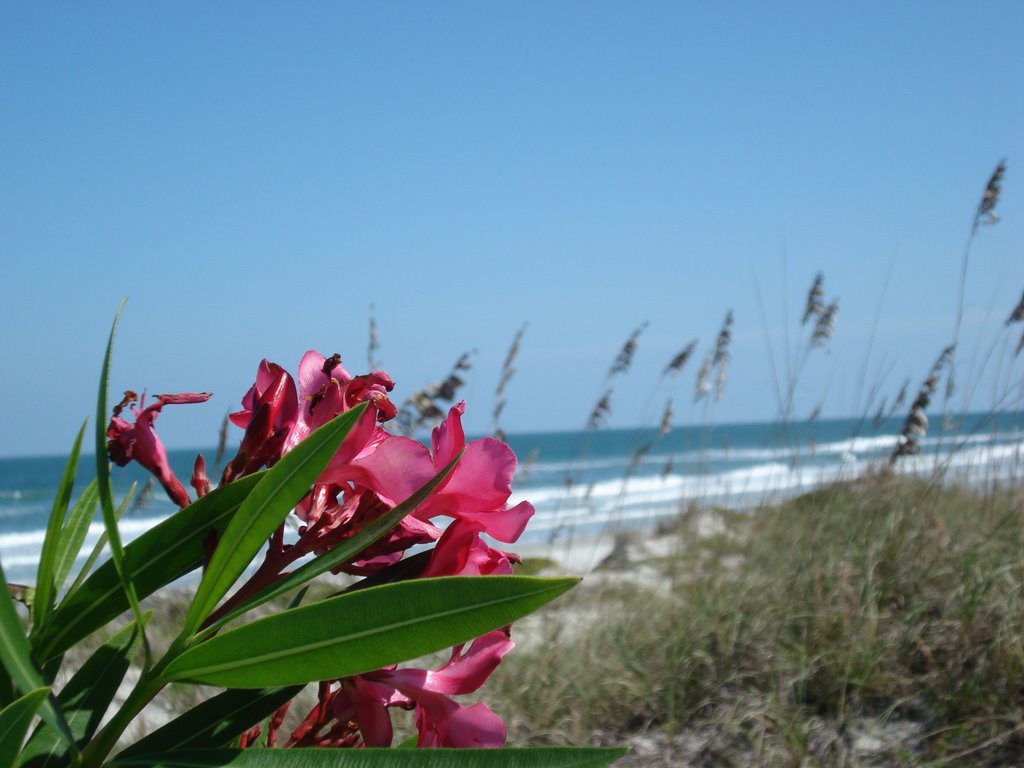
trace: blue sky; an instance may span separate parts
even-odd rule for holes
[[[631,373],[614,381],[611,426],[650,425],[672,394],[679,422],[774,419],[772,370],[797,343],[797,319],[815,271],[824,271],[826,294],[841,304],[831,352],[811,355],[797,386],[797,416],[821,404],[826,416],[863,412],[870,387],[891,395],[908,376],[916,385],[953,332],[961,260],[974,210],[995,163],[1008,159],[998,226],[983,229],[974,243],[967,285],[961,357],[979,383],[971,404],[983,408],[1024,370],[976,362],[1008,339],[999,329],[1024,289],[1022,40],[1024,5],[1018,2],[930,2],[804,3],[7,3],[0,6],[0,161],[0,303],[6,422],[0,456],[62,452],[93,405],[102,347],[117,303],[127,295],[111,388],[214,391],[212,403],[166,411],[158,426],[171,447],[209,445],[224,413],[235,407],[264,356],[293,369],[306,348],[339,353],[352,373],[365,369],[369,306],[375,305],[383,366],[397,381],[396,399],[444,375],[463,350],[477,350],[466,389],[469,428],[487,430],[501,363],[516,329],[529,322],[502,423],[512,431],[579,428],[603,388],[606,369],[633,328],[648,320]],[[705,353],[730,307],[736,316],[728,389],[709,409],[691,407],[695,362],[673,386],[658,385],[659,370],[692,337]]]

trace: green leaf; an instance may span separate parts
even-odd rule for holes
[[[199,637],[205,638],[230,621],[255,607],[271,600],[296,588],[318,576],[338,566],[351,560],[394,528],[400,521],[413,512],[454,469],[464,452],[460,452],[451,462],[407,499],[331,550],[307,563],[281,578],[205,628]]]
[[[109,707],[141,644],[142,637],[135,624],[131,623],[122,628],[103,645],[95,651],[57,695],[57,701],[65,715],[72,735],[78,745],[83,746],[93,737]],[[66,745],[56,732],[44,724],[34,733],[25,747],[20,764],[22,768],[51,768],[68,765]],[[147,624],[154,612],[148,611],[142,618]]]
[[[427,749],[405,750],[383,749],[348,749],[344,750],[311,748],[279,750],[220,750],[186,751],[160,756],[125,758],[119,755],[111,764],[111,768],[217,768],[225,766],[241,768],[390,768],[541,768],[597,768],[608,765],[626,754],[627,748],[569,748],[500,749]]]
[[[295,686],[258,690],[228,690],[203,702],[140,740],[120,753],[119,758],[158,754],[185,749],[196,749],[222,747],[229,745],[232,740],[272,714],[301,691],[303,686]]]
[[[4,665],[0,663],[0,708],[5,707],[16,699],[17,695],[8,671]]]
[[[38,629],[54,606],[56,594],[62,585],[55,583],[55,567],[58,551],[61,545],[63,527],[73,489],[82,441],[86,426],[84,422],[77,435],[57,489],[41,550],[37,573],[36,594],[32,612],[33,628]]]
[[[402,582],[353,592],[263,618],[213,638],[190,649],[169,664],[163,675],[168,680],[182,680],[235,688],[250,688],[297,684],[360,674],[462,643],[519,618],[571,588],[579,580],[505,576],[449,577]]]
[[[319,427],[273,466],[243,504],[238,514],[229,525],[207,568],[185,620],[182,637],[188,637],[195,632],[288,514],[308,491],[310,486],[327,465],[353,426],[366,409],[366,403],[362,403]]]
[[[0,647],[3,651],[0,655],[0,660],[18,690],[27,693],[46,687],[32,657],[31,648],[16,611],[2,567],[0,565]],[[60,732],[76,754],[69,728],[61,712],[50,696],[42,708],[42,716],[45,721]]]
[[[113,502],[113,491],[110,479],[106,431],[107,419],[107,397],[110,367],[114,340],[119,319],[127,299],[121,302],[114,319],[109,336],[101,372],[97,398],[95,438],[96,477],[98,485],[100,505],[112,561],[136,623],[143,635],[143,642],[146,654],[146,666],[149,666],[149,648],[145,638],[142,614],[131,571],[126,563]]]
[[[95,479],[84,490],[72,510],[62,533],[54,567],[54,589],[58,593],[63,586],[80,552],[98,503],[98,484]]]
[[[66,598],[74,594],[88,575],[105,548],[107,540],[107,534],[105,529],[98,539],[67,593]],[[134,481],[129,488],[115,514],[115,518],[119,522],[131,499],[135,493],[138,483]],[[98,483],[94,480],[96,484],[96,502],[99,498]]]
[[[217,489],[179,511],[133,540],[125,548],[125,558],[132,571],[139,594],[144,597],[195,569],[203,562],[204,543],[212,533],[224,530],[249,493],[260,481],[262,474],[253,474]],[[101,566],[58,606],[46,628],[35,640],[36,651],[45,660],[63,651],[122,613],[128,606],[120,581],[112,563],[108,561]]]
[[[14,766],[29,728],[36,713],[45,700],[49,692],[49,688],[43,687],[32,691],[11,703],[0,711],[0,766]]]

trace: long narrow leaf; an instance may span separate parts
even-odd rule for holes
[[[44,702],[49,692],[49,688],[43,687],[29,692],[0,711],[0,766],[14,766],[33,718],[40,707]]]
[[[9,674],[5,666],[0,662],[0,708],[5,707],[18,697]]]
[[[56,584],[55,565],[62,538],[62,532],[75,481],[81,445],[86,427],[84,422],[77,435],[57,489],[41,550],[37,573],[36,592],[32,615],[33,628],[38,630],[52,609],[56,595],[62,584]]]
[[[169,664],[163,676],[169,680],[182,680],[234,688],[251,688],[298,684],[359,674],[465,642],[521,617],[573,587],[579,580],[507,576],[429,578],[380,586],[343,595],[261,619],[225,633],[188,650]]]
[[[368,525],[362,530],[326,553],[305,564],[253,596],[247,601],[206,627],[199,637],[205,638],[230,621],[255,607],[271,600],[352,559],[388,533],[403,519],[414,511],[454,469],[462,455],[461,451],[448,465],[407,499]]]
[[[68,591],[66,598],[76,592],[88,575],[106,547],[107,537],[106,529],[104,529]],[[136,491],[138,483],[133,482],[124,496],[121,503],[115,513],[115,518],[118,523]],[[98,482],[95,494],[97,505],[99,499]]]
[[[228,746],[238,736],[271,715],[300,692],[303,686],[292,686],[261,690],[228,690],[201,703],[170,722],[144,737],[121,752],[119,758],[146,755],[155,755],[185,749],[202,749]]]
[[[226,530],[201,582],[184,623],[183,638],[192,635],[227,592],[285,517],[307,492],[311,484],[327,465],[351,429],[366,409],[366,404],[362,403],[325,424],[312,433],[274,465],[246,500]]]
[[[56,594],[61,590],[81,550],[98,503],[98,484],[94,479],[84,490],[69,515],[61,536],[54,567],[54,587]]]
[[[2,567],[0,565],[0,647],[3,651],[0,655],[0,661],[6,669],[17,689],[25,694],[45,687],[42,677],[33,660],[29,642],[23,630],[14,605]],[[70,731],[61,711],[57,708],[51,695],[42,707],[42,716],[45,721],[60,732],[72,749],[77,754]]]
[[[225,529],[247,496],[261,479],[262,474],[253,474],[217,489],[176,513],[136,538],[125,547],[125,557],[134,575],[138,592],[143,598],[195,569],[203,562],[204,544],[210,536]],[[117,616],[129,607],[112,562],[108,561],[101,566],[58,606],[43,633],[34,639],[37,652],[42,659],[46,660],[58,654]]]
[[[114,340],[119,319],[126,300],[122,300],[114,319],[109,336],[101,372],[98,390],[95,433],[96,475],[98,485],[100,505],[112,560],[137,625],[143,634],[143,641],[148,663],[149,649],[145,637],[142,613],[130,570],[125,562],[124,551],[115,514],[107,453],[107,437],[106,433],[107,413],[107,397],[110,367]]]
[[[597,768],[608,765],[626,754],[626,748],[571,748],[499,749],[425,749],[405,750],[383,749],[318,749],[314,748],[277,750],[222,750],[184,751],[161,756],[131,757],[118,756],[111,764],[111,768],[237,768],[337,768],[340,764],[346,768],[477,768],[482,765],[491,768]]]
[[[92,654],[58,694],[57,701],[65,715],[71,732],[78,745],[84,746],[96,732],[131,664],[132,659],[140,647],[142,638],[137,626],[133,623],[125,626]],[[67,748],[63,741],[53,729],[43,724],[32,736],[25,746],[20,763],[21,768],[51,768],[67,765]],[[144,622],[150,621],[152,610],[143,615]]]

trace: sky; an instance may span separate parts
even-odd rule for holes
[[[293,370],[307,348],[340,355],[351,374],[366,372],[370,312],[378,323],[378,363],[396,379],[395,401],[444,376],[463,351],[474,351],[464,390],[469,431],[488,432],[503,360],[516,331],[526,326],[500,423],[508,431],[581,429],[600,394],[612,387],[610,427],[653,426],[671,397],[677,423],[775,420],[781,392],[794,389],[793,418],[866,414],[909,379],[915,389],[954,332],[964,252],[979,199],[997,162],[1007,160],[997,225],[982,227],[971,244],[960,338],[960,396],[971,409],[1007,403],[1024,369],[1011,355],[1020,331],[1002,326],[1024,290],[1024,53],[1024,3],[925,2],[778,2],[5,3],[0,5],[0,307],[4,425],[0,456],[65,453],[81,421],[92,413],[105,340],[119,302],[127,297],[113,360],[111,391],[213,391],[210,403],[165,409],[157,428],[170,448],[212,445],[223,414],[236,408],[264,356]],[[693,404],[694,374],[729,309],[734,315],[728,376],[722,398]],[[829,348],[804,354],[808,330],[799,324],[808,288],[817,272],[840,309]],[[630,371],[609,381],[606,374],[629,333],[646,322]],[[682,375],[665,381],[661,370],[693,338],[698,349]]]

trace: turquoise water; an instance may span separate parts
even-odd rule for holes
[[[676,428],[660,439],[656,430],[617,429],[594,432],[560,432],[510,435],[508,441],[520,458],[520,471],[511,501],[530,500],[538,510],[522,541],[535,544],[579,532],[599,532],[612,528],[648,525],[692,502],[747,507],[801,493],[836,479],[850,478],[887,459],[903,421],[890,418],[875,430],[864,420],[840,419],[793,424],[784,432],[775,424],[756,423]],[[941,469],[951,480],[968,483],[1007,482],[1020,478],[1024,443],[1024,413],[976,415],[965,416],[954,431],[944,433],[933,427],[933,434],[921,441],[922,455],[901,459],[897,471],[929,475]],[[10,582],[32,583],[52,499],[66,459],[62,457],[0,459],[0,559]],[[122,520],[122,535],[129,540],[176,510],[158,487],[145,505],[127,510]],[[122,493],[134,482],[145,483],[149,475],[137,466],[114,470],[115,489]],[[182,481],[187,483],[196,451],[171,451],[171,464]],[[92,457],[83,457],[79,489],[91,478]],[[100,536],[101,526],[93,524],[86,549]],[[216,452],[203,450],[208,459]]]

